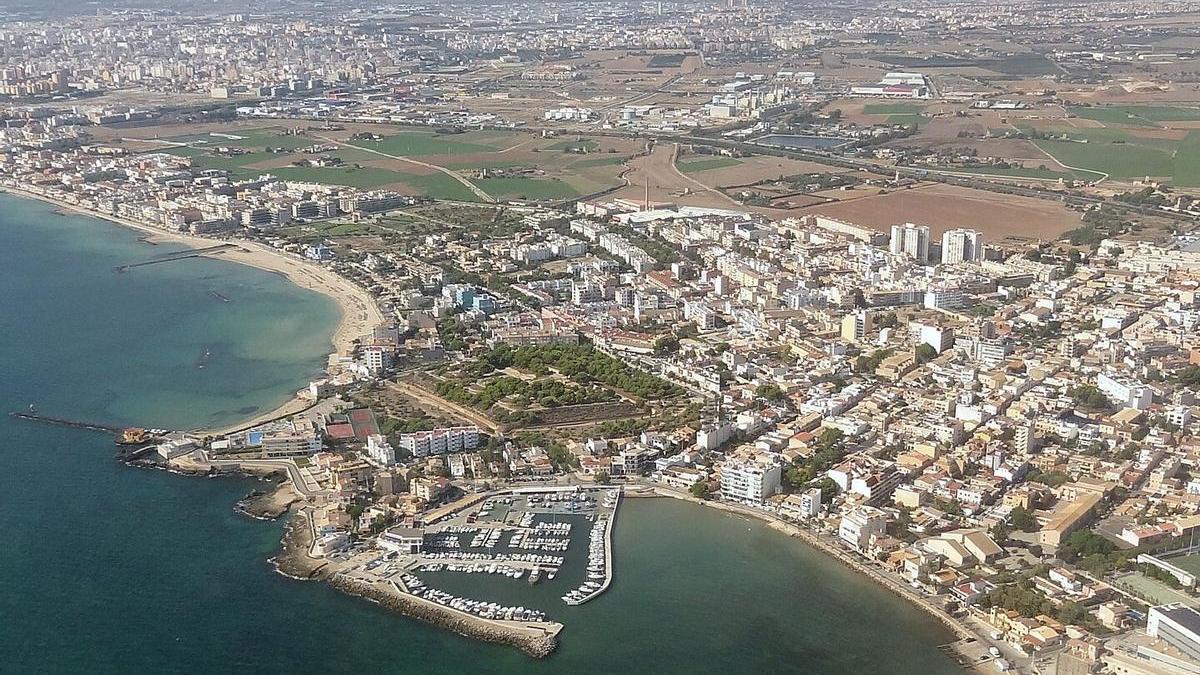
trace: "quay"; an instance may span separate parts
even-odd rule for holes
[[[198,249],[191,249],[170,254],[144,261],[115,266],[114,271],[122,273],[134,268],[204,256],[213,253],[234,248],[238,248],[237,244],[225,243]]]

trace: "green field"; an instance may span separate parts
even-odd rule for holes
[[[890,125],[906,126],[911,125],[915,125],[919,126],[923,124],[927,121],[923,115],[919,114],[892,114],[887,117],[886,123]]]
[[[1193,554],[1191,555],[1179,556],[1163,559],[1168,563],[1195,575],[1200,575],[1200,554]]]
[[[345,186],[367,189],[372,189],[387,185],[406,185],[415,193],[433,198],[466,201],[478,201],[478,196],[455,179],[442,173],[415,174],[368,166],[312,167],[291,166],[268,168],[246,168],[247,164],[264,161],[274,156],[265,152],[228,158],[209,156],[195,148],[176,148],[168,152],[175,155],[191,157],[196,167],[228,170],[234,179],[246,179],[269,173],[283,180]]]
[[[955,167],[943,170],[949,172],[975,174],[984,174],[1002,176],[1051,179],[1073,179],[1077,175],[1073,172],[1057,171],[1045,168],[1011,166],[1007,168],[983,167]],[[1090,174],[1084,173],[1085,178],[1095,178]]]
[[[1136,131],[1116,128],[1082,129],[1056,127],[1049,131],[1053,133],[1066,133],[1071,140],[1033,140],[1035,144],[1064,164],[1086,170],[1106,173],[1117,179],[1139,179],[1147,176],[1165,178],[1177,186],[1200,186],[1200,132],[1192,131],[1182,140],[1140,137]]]
[[[677,166],[682,173],[694,173],[735,166],[739,166],[742,163],[736,159],[728,157],[710,157],[712,158],[697,159],[678,162]]]
[[[1097,121],[1107,124],[1117,124],[1146,127],[1157,127],[1159,122],[1186,121],[1200,121],[1200,108],[1190,108],[1170,106],[1105,106],[1101,107],[1071,106],[1069,112],[1079,117]]]
[[[279,148],[290,151],[320,143],[318,139],[308,136],[285,135],[280,128],[269,127],[263,128],[240,130],[236,129],[225,132],[220,132],[224,135],[203,134],[179,137],[168,140],[192,143],[201,143],[207,147],[274,148]]]
[[[912,115],[919,114],[925,110],[926,106],[918,104],[898,103],[873,103],[864,105],[863,110],[863,114],[880,115]]]
[[[1183,602],[1191,607],[1200,607],[1200,599],[1195,598],[1181,591],[1175,590],[1160,582],[1146,576],[1139,572],[1135,572],[1119,577],[1116,581],[1117,586],[1133,592],[1137,595],[1150,599],[1154,604],[1166,604],[1174,602]]]
[[[361,140],[351,141],[352,145],[392,155],[405,156],[423,156],[486,153],[496,152],[504,148],[487,142],[488,136],[479,132],[471,132],[459,134],[440,134],[424,131],[404,131],[395,134],[387,135],[380,141]]]
[[[208,155],[204,149],[192,147],[178,147],[163,151],[168,154],[191,158],[194,166],[206,169],[222,169],[238,175],[255,174],[254,170],[242,170],[246,165],[267,160],[274,155],[263,152],[255,152],[243,155],[231,156],[220,156]]]
[[[520,197],[533,200],[551,200],[570,199],[581,195],[572,186],[565,182],[556,178],[489,178],[472,181],[489,194],[498,197],[516,198]]]

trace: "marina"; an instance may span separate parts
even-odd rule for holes
[[[610,487],[526,488],[497,493],[446,517],[429,529],[405,528],[393,537],[382,536],[379,547],[334,561],[338,575],[387,590],[389,594],[409,595],[479,619],[511,621],[547,628],[558,625],[548,618],[555,599],[572,607],[597,599],[613,582],[612,532],[622,489]],[[467,578],[480,578],[486,587],[478,591],[461,585]],[[495,593],[503,593],[505,601],[492,598]]]

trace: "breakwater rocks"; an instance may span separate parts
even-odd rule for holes
[[[281,542],[282,547],[280,553],[273,558],[272,562],[277,572],[287,577],[298,580],[320,579],[326,577],[328,567],[326,560],[309,557],[308,553],[313,541],[312,529],[307,510],[298,510],[288,520]]]
[[[301,500],[299,495],[292,489],[291,484],[284,479],[268,490],[254,490],[237,503],[236,510],[250,517],[261,520],[275,520],[287,513],[292,506]]]
[[[330,583],[344,592],[369,599],[388,609],[474,639],[513,646],[532,658],[547,658],[557,647],[557,632],[521,627],[508,627],[494,621],[485,620],[396,591],[389,591],[374,585],[339,574],[331,578]]]

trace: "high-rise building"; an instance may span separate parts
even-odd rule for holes
[[[922,264],[929,262],[930,228],[926,226],[907,223],[902,225],[893,225],[891,229],[890,249],[893,254],[906,255],[914,258]]]
[[[983,250],[984,242],[982,233],[975,230],[957,228],[945,232],[942,237],[942,263],[951,264],[965,262],[979,262],[983,260]]]
[[[859,309],[845,316],[842,321],[840,331],[841,338],[849,342],[854,342],[863,339],[875,326],[875,318],[874,314],[867,310]]]

